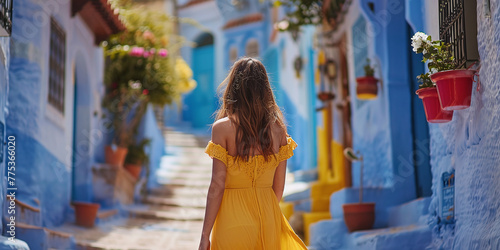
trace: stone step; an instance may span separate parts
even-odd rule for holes
[[[211,178],[211,172],[201,171],[194,172],[192,171],[171,171],[163,169],[159,169],[161,170],[157,171],[157,175],[159,178],[166,179],[185,179],[192,180],[209,181]]]
[[[170,197],[166,198],[157,196],[148,196],[145,202],[148,204],[153,205],[166,205],[171,206],[200,208],[204,208],[206,204],[206,197],[202,196],[194,197]]]
[[[164,197],[165,198],[190,197],[194,198],[197,197],[201,197],[206,198],[208,192],[208,188],[187,187],[175,186],[168,186],[170,187],[166,187],[154,189],[149,192],[149,195],[152,196]]]
[[[356,232],[351,234],[351,240],[355,249],[365,250],[372,249],[385,249],[392,250],[401,249],[414,250],[427,249],[432,240],[432,237],[430,229],[427,225],[410,225],[402,227],[395,227],[362,231]]]
[[[210,180],[194,180],[176,179],[160,179],[158,180],[159,184],[171,186],[180,186],[191,187],[208,188],[208,187],[210,184]]]
[[[202,165],[198,164],[183,164],[175,162],[176,163],[171,163],[162,165],[159,169],[163,171],[174,172],[192,172],[201,173],[199,172],[206,173],[211,173],[212,170],[211,163]]]
[[[199,208],[187,208],[171,206],[154,206],[142,205],[140,206],[129,207],[125,209],[129,214],[129,217],[136,218],[158,220],[182,220],[180,221],[189,220],[203,220],[205,211],[205,209]]]
[[[429,211],[430,197],[423,198],[419,198],[403,204],[388,209],[389,216],[388,223],[388,227],[397,227],[410,225],[415,224],[427,224],[427,220]]]

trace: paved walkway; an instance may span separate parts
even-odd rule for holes
[[[75,226],[67,230],[73,232],[80,249],[119,249],[190,250],[197,249],[200,237],[207,191],[211,175],[211,159],[204,154],[204,148],[210,138],[195,136],[190,134],[172,131],[167,129],[166,134],[167,154],[163,157],[158,176],[163,186],[151,192],[145,204],[129,206],[130,218],[125,218],[102,224],[91,230],[86,230]]]

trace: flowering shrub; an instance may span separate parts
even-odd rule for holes
[[[413,51],[418,54],[423,53],[423,62],[427,62],[427,64],[429,71],[428,73],[422,74],[417,77],[422,83],[419,87],[421,88],[430,87],[434,86],[434,85],[430,78],[430,74],[442,71],[454,69],[456,64],[452,55],[450,51],[450,44],[444,43],[439,40],[433,42],[431,36],[426,34],[422,32],[418,32],[411,38],[412,42]]]
[[[162,13],[134,7],[120,9],[120,15],[126,25],[127,30],[113,36],[103,43],[106,59],[105,79],[106,91],[103,101],[103,105],[107,110],[112,122],[115,134],[113,143],[125,148],[133,142],[135,133],[148,104],[164,106],[179,97],[181,93],[192,89],[196,84],[192,79],[192,73],[187,65],[182,60],[171,56],[169,52],[178,48],[179,44],[171,45],[170,38],[176,38],[173,32],[173,24],[170,17]]]

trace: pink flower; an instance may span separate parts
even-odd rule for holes
[[[145,31],[143,34],[143,38],[146,39],[151,40],[155,38],[154,34],[150,31]]]
[[[144,48],[140,47],[133,47],[130,52],[129,54],[132,56],[137,57],[139,57],[143,55],[144,53]]]
[[[144,95],[148,95],[149,91],[146,89],[144,89],[142,93]]]
[[[158,53],[159,56],[162,57],[166,57],[168,55],[168,51],[165,49],[160,49]]]
[[[151,55],[149,51],[144,51],[143,56],[145,58],[147,58]]]

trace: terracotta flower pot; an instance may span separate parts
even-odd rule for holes
[[[75,219],[76,224],[81,226],[88,227],[92,227],[94,226],[97,215],[100,205],[96,203],[78,202],[74,202],[72,203],[75,209],[75,215],[76,221]]]
[[[378,79],[373,77],[374,76],[369,76],[365,77],[362,77],[356,78],[357,84],[357,88],[356,90],[357,94],[357,98],[363,100],[368,100],[373,99],[377,97],[378,90],[378,86],[377,85]]]
[[[318,99],[319,99],[324,102],[326,101],[333,100],[335,98],[335,94],[334,94],[330,92],[321,92],[319,93],[318,94]]]
[[[120,167],[122,167],[124,163],[124,161],[128,151],[128,148],[121,147],[117,147],[115,151],[112,150],[114,149],[110,146],[108,144],[105,148],[105,159],[106,163],[112,165]]]
[[[428,123],[445,123],[451,121],[453,117],[453,111],[447,111],[442,109],[440,104],[438,95],[436,87],[431,87],[427,88],[423,88],[416,91],[416,93],[423,102],[425,112]]]
[[[138,179],[140,175],[142,168],[142,164],[138,163],[140,164],[125,164],[125,169],[136,179]]]
[[[375,220],[375,203],[353,203],[351,204],[344,204],[343,207],[344,216],[344,220],[349,232],[360,230],[366,230],[372,228]]]
[[[472,70],[449,70],[435,73],[430,76],[431,80],[436,83],[437,90],[441,106],[445,110],[458,110],[465,109],[470,107],[472,90],[474,75],[476,71]]]

